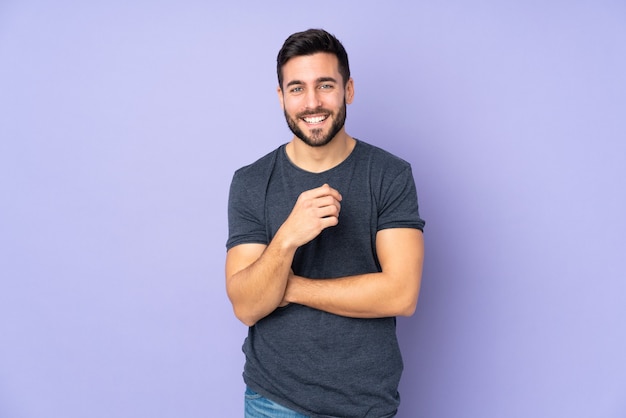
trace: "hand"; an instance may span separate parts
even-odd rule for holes
[[[303,192],[298,198],[290,214],[277,233],[282,235],[286,243],[296,248],[301,246],[307,243],[316,237],[325,229],[338,224],[338,218],[341,206],[340,204],[342,197],[340,193],[325,183],[323,186]]]

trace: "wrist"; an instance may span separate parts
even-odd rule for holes
[[[282,300],[288,303],[296,303],[295,297],[297,289],[297,283],[298,277],[294,274],[292,270],[290,270],[284,295]]]
[[[279,229],[272,240],[272,244],[276,245],[281,253],[286,255],[290,254],[294,254],[298,247],[295,243],[290,240],[290,234],[286,233],[283,233],[281,229]]]

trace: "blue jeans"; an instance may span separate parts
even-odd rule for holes
[[[245,418],[308,418],[308,417],[299,413],[282,406],[272,401],[253,391],[249,388],[246,388],[245,395]]]

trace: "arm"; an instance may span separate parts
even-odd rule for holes
[[[281,226],[268,246],[260,244],[244,244],[233,247],[228,251],[226,261],[226,288],[236,316],[246,325],[251,326],[283,304],[283,299],[289,276],[293,259],[297,248],[313,239],[326,228],[337,224],[340,208],[341,195],[327,184],[318,188],[303,192],[299,197],[292,211],[285,222]]]
[[[272,242],[268,246],[260,244],[243,244],[232,248],[228,251],[226,259],[226,285],[227,293],[231,301],[235,315],[246,325],[251,326],[263,317],[269,314],[280,304],[285,288],[290,268],[290,261],[293,257],[289,250],[276,242]]]
[[[342,316],[362,318],[372,318],[394,316],[410,316],[415,312],[420,286],[424,251],[423,236],[421,230],[405,228],[379,230],[376,237],[376,247],[382,272],[352,276],[334,279],[314,280],[292,275],[289,278],[283,302],[291,302],[301,304]]]

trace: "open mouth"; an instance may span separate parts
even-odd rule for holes
[[[308,124],[316,124],[320,123],[324,121],[328,118],[329,115],[325,115],[321,116],[312,116],[302,117],[302,120]]]

